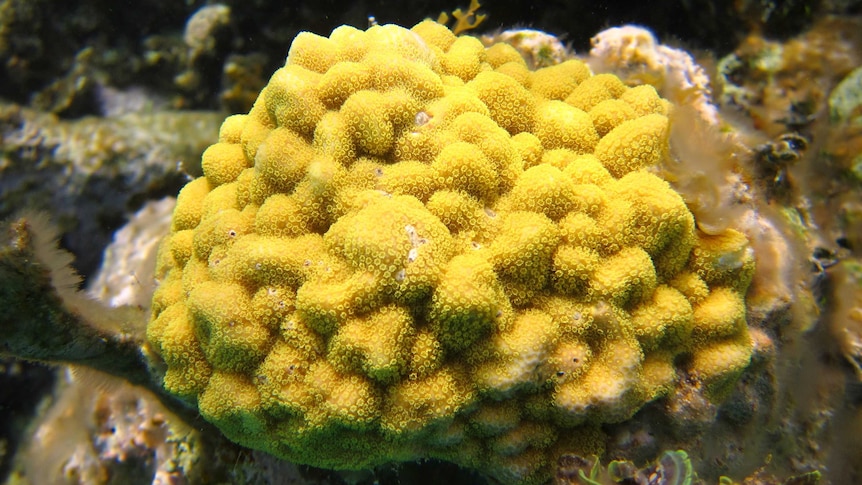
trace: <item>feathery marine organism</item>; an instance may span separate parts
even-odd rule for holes
[[[335,469],[358,469],[430,456],[489,473],[504,482],[545,482],[560,453],[601,453],[601,424],[626,421],[646,403],[668,394],[682,374],[699,378],[709,398],[720,401],[749,362],[753,346],[746,323],[745,294],[755,268],[746,236],[730,227],[716,234],[701,233],[682,197],[649,169],[668,157],[668,114],[673,107],[650,86],[628,87],[612,74],[594,74],[577,59],[531,72],[518,52],[503,42],[485,47],[477,38],[456,35],[438,23],[426,20],[410,29],[381,24],[363,31],[343,25],[326,38],[305,32],[295,38],[285,66],[276,72],[249,113],[226,119],[216,142],[202,156],[203,175],[180,192],[170,234],[160,249],[152,317],[148,327],[149,350],[164,362],[166,390],[198,406],[202,415],[235,442],[297,462]]]

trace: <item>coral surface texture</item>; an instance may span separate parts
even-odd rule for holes
[[[327,38],[304,32],[295,38],[284,67],[276,71],[248,114],[229,117],[202,159],[203,176],[188,183],[179,196],[170,232],[160,249],[152,317],[147,330],[150,350],[164,361],[166,390],[196,404],[201,414],[235,442],[297,462],[335,469],[361,469],[392,462],[434,457],[488,473],[505,483],[547,481],[558,456],[563,452],[601,453],[600,425],[627,420],[646,404],[671,392],[681,375],[695,376],[710,399],[720,400],[748,365],[752,352],[744,297],[755,266],[747,237],[731,228],[714,235],[701,232],[682,197],[652,169],[669,158],[668,117],[673,107],[650,86],[629,87],[611,74],[594,74],[578,59],[531,71],[519,53],[507,44],[484,45],[472,36],[457,36],[441,25],[427,20],[410,29],[378,24],[365,31],[340,26]]]

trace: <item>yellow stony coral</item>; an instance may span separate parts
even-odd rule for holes
[[[165,386],[169,391],[182,397],[192,397],[203,391],[212,372],[212,368],[208,362],[194,334],[195,328],[189,319],[187,307],[180,302],[165,309],[160,316],[158,321],[148,328],[148,340],[158,343],[160,353],[173,372],[165,376]]]
[[[656,290],[657,278],[651,258],[643,249],[635,247],[629,247],[623,249],[616,254],[604,260],[601,265],[593,274],[589,283],[590,289],[598,298],[611,301],[620,306],[624,306],[641,301]]]
[[[259,286],[285,284],[295,288],[303,284],[310,274],[325,257],[325,250],[321,237],[313,233],[296,238],[250,235],[239,239],[230,249],[221,265],[231,278],[248,286],[258,287]]]
[[[639,374],[636,370],[641,366],[643,354],[640,348],[632,338],[610,339],[595,351],[594,361],[579,378],[564,382],[557,386],[553,398],[554,408],[571,424],[583,422],[591,415],[602,416],[602,422],[615,422],[627,419],[634,411],[639,397],[636,384]]]
[[[573,157],[570,163],[564,168],[564,172],[577,184],[582,184],[586,186],[594,186],[603,187],[615,179],[593,154],[586,154]]]
[[[411,324],[411,317],[405,308],[390,305],[366,317],[350,320],[340,327],[330,343],[329,360],[341,370],[348,372],[361,372],[375,381],[386,383],[396,381],[406,369],[414,330]]]
[[[263,408],[269,414],[282,419],[299,415],[307,408],[312,398],[311,388],[303,382],[313,361],[308,354],[286,342],[277,342],[258,369],[256,378]]]
[[[592,350],[587,343],[579,339],[563,340],[549,357],[547,363],[550,367],[551,372],[550,377],[557,383],[576,380],[588,369],[592,359]]]
[[[238,209],[236,202],[237,185],[234,183],[227,183],[214,188],[203,198],[201,220],[206,220],[211,217],[216,215],[221,209],[229,208]]]
[[[560,239],[559,231],[554,223],[543,214],[525,211],[510,212],[503,220],[499,234],[489,249],[489,257],[501,279],[506,285],[508,295],[513,303],[520,306],[527,302],[548,283],[552,257]]]
[[[655,350],[659,348],[670,349],[687,344],[690,339],[694,317],[691,306],[686,299],[684,295],[677,290],[668,286],[661,285],[657,287],[651,298],[632,311],[632,327],[644,350]]]
[[[270,133],[257,150],[255,160],[256,181],[269,187],[276,190],[289,191],[303,178],[314,156],[314,152],[300,135],[286,128],[278,128]],[[264,200],[271,194],[264,194]]]
[[[496,219],[491,211],[486,210],[484,204],[464,192],[439,190],[430,197],[427,203],[427,208],[444,223],[451,233],[459,237],[461,244],[469,244],[473,246],[479,246],[490,238]]]
[[[363,430],[375,421],[380,411],[381,399],[379,391],[368,378],[354,374],[342,373],[332,364],[325,360],[320,360],[311,365],[305,377],[305,381],[317,405],[307,415],[310,420],[322,428],[341,428]]]
[[[251,319],[250,302],[242,287],[236,284],[227,285],[206,281],[191,291],[188,297],[188,312],[196,331],[197,337],[209,362],[216,369],[235,372],[248,371],[261,362],[269,351],[271,335],[264,322]]]
[[[403,59],[394,58],[384,53],[368,53],[363,59],[363,64],[371,70],[373,86],[377,91],[385,91],[398,88],[403,89],[410,97],[387,96],[390,102],[398,100],[417,101],[426,101],[441,96],[443,92],[443,83],[428,65],[420,62]],[[401,112],[404,114],[417,111],[408,109]],[[398,112],[390,111],[390,116],[397,116]]]
[[[644,116],[624,122],[617,126],[601,139],[595,147],[595,154],[613,176],[618,177],[638,169],[655,165],[666,156],[668,129],[668,120],[665,116],[654,114]]]
[[[247,115],[238,114],[227,117],[220,127],[218,141],[224,143],[233,144],[237,144],[241,143],[243,128],[246,122]]]
[[[560,64],[539,69],[534,72],[531,79],[531,89],[536,94],[551,100],[565,100],[577,87],[581,83],[590,78],[590,72],[588,67],[582,62],[578,60],[569,60]]]
[[[619,200],[627,201],[630,205],[624,226],[626,244],[643,248],[650,256],[657,273],[664,276],[678,273],[689,260],[689,254],[696,240],[694,219],[680,195],[674,191],[666,182],[647,172],[637,171],[628,174],[609,186],[607,191]]]
[[[513,78],[498,72],[483,72],[474,78],[467,86],[476,91],[477,98],[486,105],[490,113],[490,118],[501,127],[513,134],[531,130],[534,122],[537,101],[524,87]]]
[[[250,447],[260,446],[265,443],[258,434],[266,428],[265,418],[262,407],[262,400],[255,384],[245,375],[220,371],[216,371],[211,376],[204,392],[199,395],[198,404],[201,415],[206,419],[220,428],[230,439]]]
[[[524,171],[509,194],[508,209],[517,211],[521,210],[542,213],[552,220],[557,221],[573,209],[577,204],[579,199],[576,186],[560,169],[548,164],[541,164]]]
[[[496,196],[499,172],[476,145],[464,142],[458,142],[446,146],[435,159],[431,166],[436,172],[438,178],[437,185],[442,188],[466,192],[481,201],[492,201]]]
[[[553,266],[553,280],[554,288],[561,293],[572,295],[583,295],[589,288],[589,280],[603,258],[595,251],[586,247],[574,245],[560,245],[554,255]]]
[[[272,331],[277,331],[283,320],[292,314],[295,308],[295,292],[290,286],[262,286],[252,297],[250,310],[253,316],[254,320],[262,322],[266,327]]]
[[[599,74],[586,79],[577,86],[565,100],[566,103],[585,111],[589,111],[601,102],[617,98],[626,92],[627,89],[620,79],[611,74]]]
[[[709,286],[696,274],[689,271],[682,271],[667,283],[682,293],[691,305],[695,305],[704,299],[709,293]]]
[[[439,369],[443,359],[443,351],[442,346],[430,329],[418,329],[409,354],[408,375],[411,380],[422,378]]]
[[[438,189],[440,181],[439,174],[429,165],[421,162],[408,160],[395,165],[388,165],[380,167],[376,180],[376,187],[390,194],[397,195],[410,195],[422,201],[426,201]]]
[[[739,334],[745,324],[745,305],[740,295],[728,288],[717,287],[701,302],[694,307],[694,321],[693,338],[697,341],[714,339]]]
[[[178,206],[175,210],[172,219],[172,231],[177,231],[185,229],[193,229],[200,223],[203,211],[203,201],[210,191],[212,186],[208,180],[204,177],[192,181],[181,190],[178,196]]]
[[[396,436],[416,434],[432,427],[452,422],[459,411],[469,406],[476,397],[465,371],[454,366],[442,368],[422,379],[403,381],[391,387],[386,397],[380,425],[384,433]]]
[[[302,32],[297,35],[292,44],[287,58],[288,64],[300,66],[318,73],[326,73],[339,59],[338,45],[335,41],[309,32]]]
[[[515,80],[523,86],[529,89],[531,86],[531,75],[532,73],[521,58],[520,61],[514,61],[508,62],[496,68],[495,72],[503,74]]]
[[[425,20],[411,28],[411,31],[417,34],[428,44],[438,48],[443,51],[447,51],[456,40],[457,36],[443,24],[429,20]]]
[[[527,132],[521,132],[511,138],[513,145],[521,159],[523,164],[523,168],[529,168],[540,163],[543,157],[543,147],[540,139],[531,133]]]
[[[747,331],[730,338],[709,343],[697,347],[692,351],[693,355],[690,367],[695,376],[703,381],[711,397],[718,397],[728,392],[730,387],[748,365],[751,359],[753,342]]]
[[[623,101],[616,99],[609,99],[600,102],[591,108],[588,113],[600,137],[603,137],[615,128],[624,122],[633,119],[637,116],[633,108],[628,104]]]
[[[453,258],[445,270],[433,295],[429,310],[433,330],[436,337],[446,349],[457,351],[465,349],[482,337],[489,335],[495,327],[504,326],[509,304],[494,272],[492,265],[484,258],[468,253]]]
[[[550,425],[546,423],[540,423],[523,420],[517,427],[507,432],[503,435],[492,440],[490,447],[491,451],[499,455],[508,456],[518,455],[522,453],[530,447],[542,449],[553,443],[556,439],[556,430]],[[537,461],[541,462],[541,457]]]
[[[754,254],[753,250],[744,234],[733,229],[728,229],[721,233],[712,235],[699,232],[698,243],[692,253],[691,266],[707,284],[731,286],[737,289],[746,288],[751,280],[754,268]]]
[[[234,181],[239,175],[249,165],[240,146],[234,143],[218,143],[209,147],[204,153],[202,157],[202,167],[204,174],[212,185],[218,185]]]
[[[549,101],[539,105],[537,110],[534,133],[541,141],[544,149],[565,148],[570,149],[579,154],[592,153],[600,140],[591,119],[587,113],[560,101]]]
[[[521,412],[518,406],[514,402],[508,401],[494,405],[487,405],[472,415],[470,421],[470,425],[478,433],[483,436],[491,436],[501,434],[516,427],[521,420]]]
[[[498,333],[488,343],[489,354],[492,358],[478,366],[474,374],[476,385],[480,392],[497,398],[510,397],[516,392],[536,388],[544,383],[546,376],[537,371],[547,359],[558,331],[557,325],[549,315],[540,311],[535,310],[520,313],[509,328]]]
[[[387,99],[385,95],[377,91],[363,90],[351,94],[343,104],[341,112],[345,119],[346,127],[353,136],[355,143],[362,152],[374,156],[381,156],[386,154],[393,146],[395,139],[395,129],[387,113]]]
[[[370,66],[356,62],[339,62],[326,71],[316,86],[316,90],[322,102],[328,107],[340,107],[352,93],[372,88],[372,72]]]
[[[477,38],[468,36],[459,36],[446,52],[442,60],[443,68],[451,75],[457,76],[465,82],[472,80],[483,68],[482,64],[485,62],[485,48]]]
[[[164,242],[163,249],[169,249],[171,255],[176,265],[180,266],[184,266],[191,256],[193,251],[193,243],[195,231],[188,229],[186,230],[181,230],[171,234],[170,239]]]
[[[669,109],[669,103],[660,97],[654,87],[650,85],[640,85],[627,90],[622,93],[619,98],[630,105],[638,116],[645,116],[649,114],[657,114],[667,116]]]
[[[457,36],[440,24],[426,20],[409,30],[387,24],[362,31],[345,25],[326,38],[303,32],[249,113],[226,118],[216,143],[202,155],[203,175],[181,190],[170,230],[157,257],[158,287],[147,332],[150,350],[164,361],[166,390],[197,405],[202,415],[236,442],[295,461],[330,468],[353,469],[431,457],[482,470],[507,483],[544,482],[561,451],[600,452],[600,426],[625,420],[650,401],[666,396],[683,375],[700,379],[711,398],[721,399],[748,364],[752,352],[744,297],[754,269],[753,250],[741,232],[702,233],[681,196],[651,169],[668,157],[668,105],[651,86],[628,87],[611,75],[594,75],[576,59],[532,72],[509,44],[482,45],[476,38]]]
[[[287,237],[298,236],[309,232],[309,222],[308,217],[304,215],[301,201],[296,197],[279,193],[268,197],[255,213],[254,227],[257,234],[268,236]]]
[[[298,65],[289,64],[275,72],[266,88],[264,96],[267,111],[279,126],[293,130],[303,135],[310,135],[321,118],[325,114],[326,108],[314,91],[314,86],[319,82],[320,74],[306,69]]]
[[[496,69],[508,63],[512,63],[526,67],[526,63],[520,54],[515,48],[508,44],[502,43],[497,43],[490,46],[486,49],[486,60],[492,68]]]

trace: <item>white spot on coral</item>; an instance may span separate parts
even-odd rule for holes
[[[416,114],[415,119],[415,126],[419,127],[425,125],[430,121],[431,117],[426,111],[421,111]]]
[[[412,247],[415,248],[424,244],[427,243],[427,239],[419,236],[418,233],[413,225],[407,224],[404,228],[409,238]]]
[[[742,267],[745,262],[754,258],[754,250],[749,246],[745,246],[739,250],[721,255],[716,261],[716,267],[721,270],[734,270]]]
[[[417,236],[416,230],[414,226],[410,224],[407,224],[404,228],[411,240],[411,242],[413,242]]]

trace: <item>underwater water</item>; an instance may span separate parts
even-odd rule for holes
[[[851,1],[490,2],[159,2],[8,0],[0,4],[0,221],[0,303],[0,480],[8,484],[409,483],[862,484],[862,3]]]

